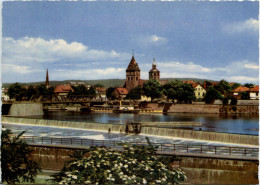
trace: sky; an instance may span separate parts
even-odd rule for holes
[[[47,1],[15,2],[7,1],[2,4],[2,74],[1,79],[2,83],[11,82],[30,82],[45,81],[46,69],[49,70],[49,80],[83,80],[106,79],[125,79],[125,71],[133,54],[141,70],[141,79],[148,79],[148,73],[152,66],[154,57],[162,78],[196,78],[216,80],[224,79],[231,82],[259,84],[259,21],[258,17],[259,3],[246,1],[224,2],[188,1],[180,2],[103,2],[71,2]]]

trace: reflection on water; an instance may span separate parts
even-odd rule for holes
[[[81,112],[59,111],[48,111],[42,116],[34,116],[34,118],[39,118],[55,120],[72,121],[78,121],[96,123],[105,123],[120,124],[124,124],[128,122],[162,122],[185,121],[191,121],[200,122],[203,124],[200,126],[178,126],[178,128],[187,129],[197,130],[218,132],[231,133],[243,134],[254,135],[258,135],[259,127],[259,119],[257,116],[253,117],[248,115],[227,117],[221,117],[217,114],[189,114],[185,113],[159,114],[127,114],[105,113],[99,113]]]

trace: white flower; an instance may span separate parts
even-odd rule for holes
[[[118,165],[123,166],[123,164],[121,163]]]
[[[124,165],[125,168],[129,167],[127,166],[129,165]]]
[[[121,175],[123,175],[123,172],[118,173]]]
[[[77,179],[77,176],[76,175],[72,175],[72,179]]]
[[[143,184],[146,184],[147,183],[146,179],[143,178]]]

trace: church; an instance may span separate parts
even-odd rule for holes
[[[128,91],[129,92],[135,88],[139,86],[142,87],[144,82],[148,80],[142,80],[140,77],[141,70],[140,69],[137,62],[136,61],[133,55],[131,60],[126,70],[126,76],[125,87]],[[156,64],[155,59],[153,59],[152,68],[149,72],[149,80],[154,79],[158,80],[160,83],[160,71],[156,68]]]

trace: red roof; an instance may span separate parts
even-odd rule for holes
[[[102,87],[96,87],[95,89],[99,92],[106,92],[106,88]]]
[[[259,92],[259,85],[258,85],[254,86],[254,87],[249,89],[250,92]]]
[[[71,91],[73,92],[74,91],[72,87],[71,86],[67,84],[62,84],[64,85],[57,85],[54,90],[54,93],[67,93]]]
[[[118,88],[116,88],[116,89],[120,95],[127,95],[128,94],[128,90],[126,88],[120,87]]]
[[[240,86],[241,87],[237,87],[237,88],[232,91],[234,92],[245,92],[249,91],[249,88],[248,87]]]

